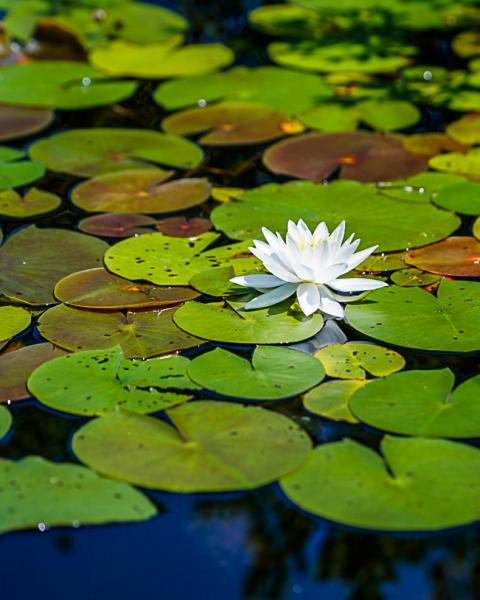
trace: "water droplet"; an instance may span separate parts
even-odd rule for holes
[[[431,71],[427,70],[423,73],[423,79],[426,81],[431,81],[433,77],[433,75]]]
[[[82,80],[82,84],[83,86],[87,86],[91,85],[92,81],[91,80],[89,77],[84,77]]]
[[[203,99],[199,99],[197,103],[199,107],[203,108],[204,107],[207,105],[207,100],[202,98]]]

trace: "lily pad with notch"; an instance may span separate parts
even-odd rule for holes
[[[59,208],[62,202],[60,197],[56,194],[33,187],[28,190],[23,196],[12,189],[7,189],[0,192],[0,216],[5,217],[19,219],[27,219],[43,215],[54,211]]]
[[[367,384],[370,380],[362,379],[352,379],[348,380],[338,380],[330,381],[321,384],[308,391],[303,398],[304,407],[309,411],[317,415],[336,421],[344,421],[350,423],[357,423],[358,421],[349,408],[349,400],[357,390]]]

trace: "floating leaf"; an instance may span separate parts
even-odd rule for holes
[[[475,148],[463,154],[457,152],[440,154],[430,159],[429,162],[430,167],[442,171],[458,174],[476,179],[480,178],[480,148]]]
[[[466,524],[478,520],[480,501],[478,474],[480,467],[480,450],[466,445],[444,440],[398,438],[386,436],[382,443],[383,460],[375,451],[351,440],[322,445],[315,449],[305,464],[281,481],[282,488],[290,500],[302,508],[319,516],[356,527],[397,531],[418,531],[435,530]]]
[[[24,155],[23,152],[4,147],[0,147],[0,191],[25,185],[37,180],[43,176],[45,172],[45,168],[42,162],[35,160],[22,160]]]
[[[326,418],[337,421],[344,421],[350,423],[356,423],[358,422],[354,415],[350,412],[349,403],[350,399],[356,391],[368,383],[370,380],[363,380],[351,379],[353,380],[331,381],[322,384],[310,390],[303,398],[303,403],[306,409],[313,413]]]
[[[95,177],[80,184],[72,191],[71,199],[76,206],[88,212],[139,213],[165,213],[190,208],[202,203],[209,197],[210,185],[206,179],[181,179],[169,182],[162,183],[173,173],[159,169],[135,169],[110,173]]]
[[[6,104],[0,106],[0,141],[5,141],[28,136],[38,132],[49,126],[53,120],[54,114],[52,110],[41,108],[32,108]]]
[[[404,287],[422,287],[430,285],[440,280],[440,276],[425,272],[415,268],[405,268],[407,269],[402,269],[395,272],[390,277],[394,284]]]
[[[175,315],[175,323],[182,329],[193,335],[219,342],[245,344],[273,344],[290,343],[302,341],[318,333],[323,328],[323,318],[318,312],[308,318],[303,313],[292,310],[288,301],[266,309],[244,311],[245,302],[216,302],[207,304],[191,301],[180,308]]]
[[[12,218],[21,219],[25,219],[51,212],[55,210],[61,205],[61,198],[55,194],[35,188],[31,188],[23,197],[12,189],[0,191],[0,215]]]
[[[480,436],[480,376],[472,377],[453,390],[455,379],[454,374],[449,369],[427,371],[415,370],[400,373],[374,381],[365,388],[355,393],[350,402],[350,407],[355,416],[362,421],[378,429],[396,433],[422,437],[472,438]]]
[[[480,218],[477,218],[474,223],[473,226],[473,233],[476,238],[480,240]]]
[[[53,295],[53,287],[63,277],[73,272],[101,264],[103,255],[108,246],[105,242],[83,234],[60,229],[39,229],[34,226],[29,226],[12,235],[0,248],[0,292],[9,297],[34,305],[50,304],[56,301]]]
[[[168,415],[173,427],[158,419],[126,412],[111,413],[84,426],[74,435],[73,448],[78,458],[99,471],[117,479],[125,480],[146,487],[176,492],[197,492],[251,489],[268,483],[291,471],[305,461],[311,446],[308,436],[294,422],[280,414],[260,408],[215,401],[199,401],[185,404],[168,411]]]
[[[60,280],[55,287],[54,294],[57,299],[66,304],[81,308],[101,310],[156,308],[175,304],[198,297],[199,293],[187,287],[181,287],[157,286],[128,280],[112,274],[102,268],[96,268],[73,273]]]
[[[405,266],[404,257],[404,252],[397,252],[393,253],[385,253],[370,255],[357,269],[364,273],[380,273],[398,270]]]
[[[324,378],[324,369],[314,358],[307,354],[286,348],[271,346],[258,346],[254,351],[251,362],[235,354],[219,348],[195,358],[188,367],[188,374],[192,380],[202,387],[221,395],[252,400],[275,400],[295,396],[318,384]]]
[[[136,235],[141,235],[152,231],[143,227],[156,224],[157,220],[142,214],[126,213],[108,213],[88,217],[79,221],[78,228],[82,231],[96,236],[118,238],[130,237]]]
[[[360,119],[374,129],[381,131],[391,131],[404,129],[416,124],[420,120],[421,114],[420,110],[410,102],[399,100],[377,100],[373,99],[364,101],[356,105],[354,108]]]
[[[10,429],[12,422],[12,418],[10,412],[4,407],[0,406],[0,440],[7,434]]]
[[[23,308],[12,306],[0,306],[0,341],[4,341],[9,339],[21,332],[29,326],[31,321],[31,316],[29,312]]]
[[[473,282],[443,280],[440,285],[436,297],[420,288],[404,288],[392,286],[370,293],[367,299],[348,306],[346,310],[346,316],[351,327],[364,334],[391,344],[425,350],[452,352],[471,352],[480,350],[480,332],[475,324],[480,317],[480,290],[478,284]]]
[[[43,337],[54,344],[71,351],[105,349],[120,345],[126,358],[146,358],[196,346],[204,341],[187,334],[176,326],[173,321],[175,308],[124,313],[120,312],[103,313],[76,309],[61,304],[43,313],[38,322],[38,330]]]
[[[426,271],[442,275],[447,275],[461,277],[480,277],[480,242],[473,237],[461,236],[454,236],[440,242],[427,246],[423,248],[407,252],[406,257],[406,262]]]
[[[319,131],[328,132],[333,132],[354,131],[357,127],[359,121],[358,116],[353,108],[346,108],[340,105],[327,103],[316,106],[297,115],[299,121],[308,127]]]
[[[165,235],[184,238],[198,236],[208,231],[212,228],[212,224],[207,218],[195,217],[187,220],[185,217],[168,217],[157,222],[156,227],[159,231]]]
[[[443,188],[435,195],[434,200],[435,204],[446,209],[469,215],[480,215],[480,183],[469,182],[465,182]]]
[[[77,352],[52,360],[36,369],[28,380],[28,389],[43,404],[55,409],[68,413],[84,415],[103,415],[119,407],[141,414],[159,411],[185,401],[192,397],[191,390],[198,388],[187,376],[188,359],[180,356],[173,356],[135,361],[125,359],[120,345],[109,350]]]
[[[447,188],[467,181],[464,177],[457,175],[448,173],[428,172],[423,172],[404,179],[388,182],[380,182],[377,184],[380,191],[388,196],[409,202],[421,202],[428,203],[436,198],[437,194],[441,191]]]
[[[233,266],[226,266],[224,267],[217,267],[205,270],[198,273],[193,276],[190,281],[190,285],[200,292],[209,295],[218,297],[229,296],[236,294],[245,295],[245,287],[235,284],[230,281],[237,273]]]
[[[195,144],[179,137],[148,130],[135,129],[91,128],[65,131],[34,143],[29,150],[30,157],[44,162],[48,169],[80,176],[89,177],[111,172],[133,169],[146,169],[156,163],[181,168],[189,168],[197,166],[202,160],[202,151]]]
[[[367,374],[377,377],[384,376],[399,370],[405,366],[405,360],[399,353],[374,344],[349,342],[344,344],[332,344],[321,349],[314,355],[324,366],[326,374],[332,378],[349,379],[365,379]]]
[[[97,524],[109,522],[144,521],[155,515],[157,511],[152,503],[142,494],[126,484],[102,478],[90,470],[75,464],[57,464],[49,462],[40,457],[30,456],[17,462],[6,460],[0,460],[0,486],[3,490],[0,517],[0,532],[50,526],[78,526],[78,524]]]
[[[472,145],[480,143],[480,114],[469,114],[462,117],[462,118],[449,124],[446,129],[448,135],[455,140],[464,144]]]
[[[48,343],[41,343],[28,346],[0,355],[0,403],[9,403],[28,398],[32,395],[28,392],[26,385],[27,379],[34,370],[43,363],[66,354],[63,350],[56,348]]]
[[[418,154],[430,157],[445,151],[454,152],[462,152],[468,149],[468,146],[451,138],[447,135],[443,133],[433,132],[414,134],[402,137],[403,146],[410,152],[414,154]],[[428,172],[426,175],[430,175]]]

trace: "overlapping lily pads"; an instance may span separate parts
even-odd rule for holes
[[[447,275],[459,277],[480,277],[480,243],[475,237],[463,236],[452,236],[443,241],[421,248],[407,252],[406,257],[406,262],[426,271],[442,275]]]
[[[22,196],[12,189],[8,189],[0,192],[0,215],[11,218],[20,219],[26,219],[54,211],[61,205],[61,198],[55,194],[35,188],[31,188],[26,194]]]
[[[45,173],[45,167],[41,161],[37,160],[23,160],[24,152],[5,147],[0,147],[0,191],[22,186],[40,179]]]
[[[474,148],[465,153],[453,152],[437,155],[430,159],[429,164],[432,168],[449,173],[454,173],[474,179],[480,179],[480,148]]]
[[[142,214],[128,213],[107,213],[87,217],[79,221],[78,228],[83,232],[97,236],[104,237],[119,238],[130,237],[136,235],[141,235],[153,231],[147,227],[157,224],[157,219]]]
[[[48,109],[4,104],[6,105],[0,105],[0,141],[6,141],[28,136],[38,132],[49,126],[53,120],[54,116],[53,110]]]
[[[448,186],[438,192],[433,201],[440,207],[468,215],[480,215],[480,184],[473,182],[467,182],[454,185]]]
[[[158,419],[126,412],[112,413],[90,422],[76,433],[73,440],[73,449],[79,459],[102,473],[146,487],[178,492],[226,491],[255,488],[275,480],[302,464],[310,451],[311,443],[304,431],[288,418],[265,409],[215,401],[199,401],[185,404],[167,411],[173,427]]]
[[[306,409],[313,413],[326,418],[337,421],[344,421],[350,423],[357,423],[358,421],[352,413],[349,407],[349,403],[350,399],[357,390],[367,384],[370,380],[360,379],[353,379],[349,380],[341,380],[329,381],[311,389],[303,398],[303,403]]]
[[[195,237],[204,233],[212,229],[212,224],[208,219],[201,217],[194,217],[190,219],[181,216],[177,217],[169,217],[159,220],[156,224],[156,229],[165,235],[184,238],[191,237]]]
[[[0,342],[8,340],[24,330],[30,325],[31,320],[31,316],[29,312],[23,308],[12,306],[0,306]]]
[[[440,276],[411,267],[411,268],[400,269],[391,274],[390,278],[392,282],[399,286],[406,287],[423,287],[432,285],[440,280]]]
[[[0,406],[0,440],[7,434],[10,429],[12,422],[12,418],[10,413],[7,408]]]

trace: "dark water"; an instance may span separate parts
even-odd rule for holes
[[[480,531],[473,527],[436,535],[394,536],[347,529],[316,519],[291,506],[275,484],[249,493],[204,495],[180,495],[146,492],[158,505],[160,515],[147,523],[14,533],[0,537],[0,598],[62,600],[153,598],[157,600],[235,600],[240,598],[326,600],[480,600]],[[192,1],[161,3],[185,14],[192,24],[191,41],[223,41],[235,49],[239,64],[266,64],[266,38],[247,29],[245,15],[261,2],[244,1],[212,2]],[[51,413],[30,401],[12,406],[16,429],[0,448],[1,456],[12,458],[36,453],[52,460],[76,460],[69,449],[70,436],[85,420]],[[134,99],[124,103],[125,111],[112,108],[61,114],[54,125],[57,130],[72,127],[111,125],[157,128],[163,114],[150,99],[151,84],[146,83]],[[210,163],[221,169],[205,173],[216,183],[251,187],[273,179],[252,163],[260,150],[213,151]],[[317,442],[338,439],[348,435],[376,447],[380,436],[359,426],[337,425],[307,416],[298,400],[274,407],[300,421]],[[461,380],[478,366],[478,358],[462,359],[409,353],[409,366],[433,367],[450,366]],[[456,67],[458,62],[449,52],[449,39],[422,34],[420,62]],[[439,130],[452,115],[426,108],[419,130]],[[71,227],[79,216],[67,207],[41,224]],[[49,182],[51,189],[66,194],[73,180],[56,175]]]

